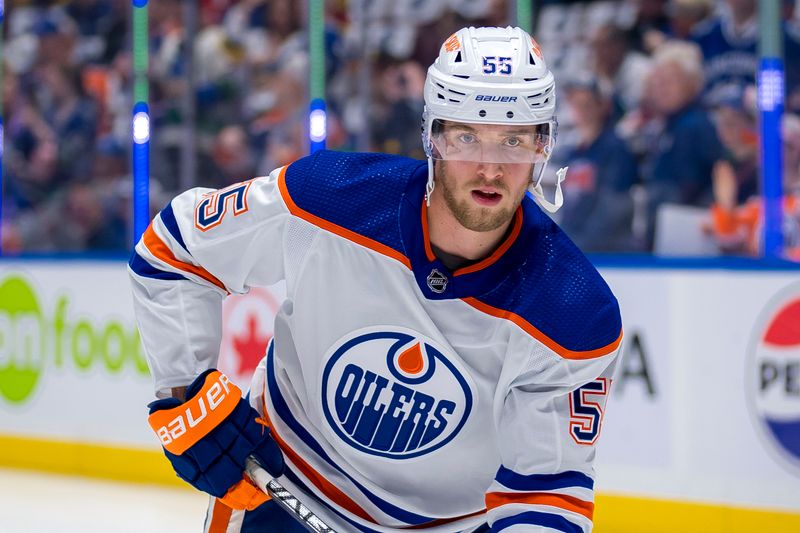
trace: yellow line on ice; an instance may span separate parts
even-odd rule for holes
[[[594,533],[753,533],[800,533],[800,514],[777,510],[754,509],[646,498],[625,495],[597,494],[594,517]],[[48,440],[21,436],[0,435],[0,466],[82,475],[130,482],[153,483],[185,487],[189,487],[176,476],[161,452],[153,449],[139,449],[115,447],[77,442]]]
[[[176,486],[187,486],[174,473],[169,463],[160,451],[153,449],[139,449],[115,447],[77,442],[49,440],[19,436],[0,435],[0,466],[30,469],[61,473],[82,475],[124,481],[165,484]]]
[[[596,494],[594,518],[594,533],[776,533],[800,533],[800,514],[777,510],[755,509],[710,504],[606,494]]]

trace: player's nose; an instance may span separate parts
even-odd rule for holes
[[[489,180],[495,180],[500,179],[503,175],[503,170],[502,165],[498,163],[488,162],[483,162],[479,164],[477,171],[479,176],[484,179]]]

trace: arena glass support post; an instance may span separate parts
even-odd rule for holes
[[[324,0],[308,0],[307,8],[308,12],[309,73],[309,111],[308,120],[309,150],[312,154],[326,148],[327,130],[327,121],[325,97],[325,25]]]
[[[197,124],[196,105],[196,69],[194,55],[196,36],[198,31],[199,9],[199,3],[195,1],[188,1],[183,4],[184,44],[182,53],[184,58],[186,87],[184,95],[181,99],[181,111],[183,127],[180,154],[180,165],[178,187],[180,191],[185,191],[195,186],[197,181],[197,139],[196,130]]]
[[[533,0],[516,0],[510,3],[515,4],[514,18],[513,23],[528,33],[533,34]]]
[[[369,39],[370,34],[369,30],[370,24],[369,15],[370,11],[369,0],[354,0],[348,3],[348,14],[357,33],[360,44],[357,55],[359,61],[357,70],[356,97],[360,104],[363,115],[358,121],[356,129],[355,144],[356,150],[364,152],[370,151],[372,144],[372,129],[370,120],[372,105],[372,85],[373,69],[372,60],[373,54]]]
[[[131,129],[132,135],[133,205],[133,246],[139,240],[149,224],[149,168],[150,122],[148,100],[148,80],[147,76],[148,64],[148,13],[147,8],[148,0],[132,0],[133,18],[133,66],[134,100]]]
[[[782,43],[781,0],[763,0],[758,3],[759,15],[759,65],[757,75],[761,163],[761,175],[764,219],[762,241],[762,252],[765,258],[777,258],[783,255],[782,161],[781,119],[784,105],[784,72]]]
[[[4,175],[3,169],[4,151],[4,134],[3,107],[2,93],[0,96],[0,256],[3,256],[2,233],[3,209],[3,203],[5,198]],[[2,65],[4,65],[3,46],[3,41],[4,35],[2,30],[4,23],[4,0],[0,0],[0,88],[3,88],[3,70]]]

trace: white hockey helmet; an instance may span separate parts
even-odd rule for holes
[[[433,189],[433,159],[440,158],[434,142],[438,123],[445,121],[458,123],[540,125],[545,140],[543,160],[534,163],[531,179],[531,191],[544,207],[551,211],[556,211],[561,204],[560,182],[566,170],[559,172],[555,206],[546,201],[541,190],[541,177],[555,142],[557,123],[555,117],[555,85],[553,75],[547,67],[538,44],[528,33],[517,27],[468,27],[459,30],[444,42],[434,63],[429,67],[424,87],[423,144],[429,162],[428,197]]]

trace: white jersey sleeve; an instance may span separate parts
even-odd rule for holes
[[[153,375],[157,394],[162,395],[171,387],[187,385],[201,372],[216,365],[221,339],[221,301],[227,293],[246,293],[251,286],[271,285],[283,278],[283,229],[289,215],[278,189],[279,169],[269,175],[217,190],[197,188],[186,191],[175,198],[154,219],[136,246],[129,265],[133,289],[135,310],[145,352]]]
[[[486,496],[489,523],[498,531],[591,531],[594,503],[594,469],[595,444],[600,434],[605,406],[616,361],[616,352],[597,359],[578,361],[555,357],[545,350],[537,350],[528,363],[526,371],[515,378],[504,399],[497,408],[498,439],[502,463]]]

